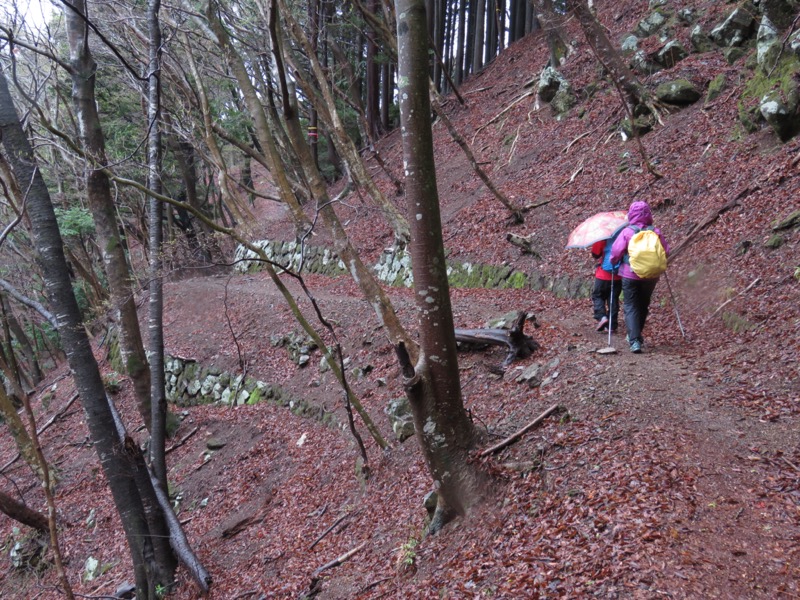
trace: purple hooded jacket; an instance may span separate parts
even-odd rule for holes
[[[643,229],[653,224],[653,219],[651,210],[648,204],[643,201],[636,201],[631,204],[628,213],[628,219],[629,225],[633,225]],[[611,253],[611,262],[615,265],[621,261],[627,253],[627,249],[629,241],[635,234],[634,230],[629,227],[625,227],[613,243]],[[634,273],[629,264],[623,262],[619,271],[619,275],[624,278],[637,280],[642,279]],[[658,235],[665,250],[668,256],[670,250],[668,245],[659,229],[654,227],[654,230]]]

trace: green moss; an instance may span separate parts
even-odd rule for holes
[[[250,394],[247,401],[247,405],[253,405],[257,404],[261,401],[262,393],[259,388],[255,388]]]
[[[510,274],[506,281],[505,287],[513,289],[525,289],[528,285],[528,276],[524,273],[519,271],[515,271]]]
[[[759,101],[769,92],[778,88],[784,96],[789,96],[796,88],[795,78],[800,72],[800,59],[792,53],[784,53],[778,64],[772,71],[771,76],[758,69],[746,84],[742,92],[741,101],[748,105]]]
[[[729,312],[725,312],[722,316],[722,320],[726,327],[736,333],[741,333],[755,329],[756,325],[750,322],[742,316],[737,313]]]
[[[709,83],[705,102],[709,103],[718,98],[727,85],[727,79],[725,73],[720,73]]]

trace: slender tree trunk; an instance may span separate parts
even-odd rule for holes
[[[37,355],[24,329],[16,317],[7,299],[2,295],[2,301],[8,320],[10,328],[29,364],[34,386],[39,384],[43,377]]]
[[[289,32],[297,43],[304,49],[310,60],[312,70],[324,99],[330,121],[330,129],[335,137],[340,155],[344,156],[356,184],[367,190],[382,212],[393,231],[397,242],[402,245],[409,239],[409,226],[407,221],[392,203],[385,196],[375,184],[368,172],[357,150],[347,133],[335,107],[335,101],[330,91],[324,74],[318,60],[310,52],[308,41],[305,37],[299,25],[282,3],[282,14],[288,25]]]
[[[58,329],[85,412],[91,438],[106,477],[126,535],[134,567],[138,598],[151,600],[156,583],[165,583],[156,580],[151,538],[140,493],[132,474],[134,468],[118,435],[99,369],[94,357],[71,286],[61,238],[47,187],[36,165],[35,157],[21,126],[10,95],[5,77],[0,70],[0,133],[18,180],[31,182],[28,194],[28,208],[35,247],[39,254],[48,297],[55,309]],[[135,442],[129,450],[139,452]]]
[[[476,73],[483,69],[483,58],[485,42],[486,28],[486,0],[476,0],[475,31],[472,65],[472,72]]]
[[[641,104],[647,106],[653,113],[657,114],[651,95],[634,74],[608,39],[605,29],[597,20],[585,0],[567,0],[567,6],[575,15],[589,44],[602,64],[607,70],[616,83],[626,94],[631,107]]]
[[[379,51],[375,32],[370,32],[367,36],[366,73],[366,117],[368,125],[368,134],[370,139],[375,139],[379,133],[380,113],[379,105],[380,91],[380,66],[376,59]],[[377,8],[377,0],[370,0],[366,8],[375,14]]]
[[[15,406],[2,384],[0,384],[0,415],[5,423],[14,440],[20,454],[31,469],[38,477],[42,476],[39,467],[32,441],[19,415]]]
[[[163,320],[163,220],[164,208],[160,201],[152,196],[149,200],[149,242],[150,252],[149,271],[150,275],[148,324],[149,328],[149,357],[151,368],[151,422],[150,459],[154,474],[163,490],[168,491],[165,448],[167,408],[165,388]],[[148,188],[159,195],[162,191],[161,170],[160,75],[161,33],[159,18],[160,0],[149,0],[147,13],[149,57],[148,78]]]
[[[443,243],[434,162],[429,99],[429,80],[420,65],[426,60],[427,47],[424,0],[397,0],[397,29],[400,88],[399,92],[408,212],[414,216],[411,249],[415,291],[420,321],[420,354],[415,360],[409,357],[401,346],[397,352],[407,380],[406,388],[413,411],[417,433],[427,464],[439,493],[437,512],[430,526],[433,533],[457,514],[463,514],[479,501],[480,473],[467,461],[469,448],[474,444],[475,432],[463,406]]]
[[[86,181],[88,202],[93,215],[114,308],[118,311],[121,331],[120,348],[126,371],[133,381],[140,414],[146,426],[150,428],[150,372],[142,341],[131,282],[130,272],[120,234],[108,178],[101,168],[107,165],[104,138],[98,114],[95,93],[95,82],[97,66],[90,52],[85,0],[76,0],[65,10],[72,76],[72,96],[79,128],[80,141],[91,160],[86,166]]]
[[[456,52],[454,75],[455,82],[458,86],[463,82],[465,70],[464,69],[465,35],[466,13],[469,0],[460,0],[457,4],[457,29]]]

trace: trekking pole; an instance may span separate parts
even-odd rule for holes
[[[614,282],[614,273],[612,269],[610,300],[609,298],[609,307],[608,338],[608,347],[611,347],[612,328],[613,320],[613,316]]]
[[[682,324],[674,294],[670,284],[669,278],[667,272],[664,272],[665,279],[671,299],[676,316],[677,322],[681,333],[683,338],[685,339],[686,335]]]

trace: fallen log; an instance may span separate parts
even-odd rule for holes
[[[480,346],[491,345],[506,346],[509,351],[499,370],[504,371],[514,360],[528,357],[540,347],[538,343],[524,333],[524,325],[528,314],[524,311],[520,311],[512,329],[493,328],[471,329],[455,328],[456,341],[460,343]],[[534,318],[534,327],[538,326]]]

